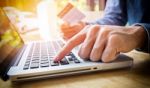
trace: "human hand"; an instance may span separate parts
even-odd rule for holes
[[[73,36],[79,32],[84,28],[85,24],[84,22],[79,22],[79,23],[72,25],[67,24],[69,23],[63,23],[60,28],[62,33],[62,37],[66,40],[68,40],[73,37]]]
[[[66,44],[58,54],[55,59],[55,61],[58,61],[64,58],[64,56],[68,54],[74,47],[82,43],[82,45],[78,53],[81,58],[87,60],[85,59],[89,59],[92,61],[97,61],[101,60],[104,62],[109,62],[115,60],[116,55],[117,55],[121,52],[128,52],[136,48],[138,48],[142,46],[144,41],[145,41],[146,33],[142,26],[130,26],[126,27],[118,26],[108,26],[110,25],[105,26],[93,25],[92,26],[88,25],[89,26],[84,27],[84,29],[74,36],[69,40],[68,40]]]

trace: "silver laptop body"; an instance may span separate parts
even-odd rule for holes
[[[129,57],[122,54],[118,55],[116,60],[112,62],[108,63],[102,63],[101,61],[97,62],[85,61],[80,58],[77,54],[78,53],[78,49],[76,48],[71,51],[68,55],[66,55],[62,61],[56,63],[53,59],[57,53],[63,46],[66,43],[61,39],[49,41],[43,41],[31,42],[27,44],[24,44],[16,29],[9,20],[2,8],[1,10],[0,8],[0,18],[1,22],[0,29],[0,69],[0,75],[3,80],[11,79],[11,80],[15,82],[31,80],[39,79],[50,78],[67,75],[79,74],[84,73],[98,71],[116,69],[131,67],[133,63],[133,59]]]

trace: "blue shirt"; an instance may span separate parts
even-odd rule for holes
[[[104,17],[99,19],[94,22],[92,22],[93,24],[108,25],[114,25],[125,26],[126,24],[131,25],[136,25],[143,26],[145,30],[147,33],[147,39],[146,39],[144,47],[140,48],[140,50],[148,52],[150,52],[150,0],[107,0],[107,1],[104,13]]]

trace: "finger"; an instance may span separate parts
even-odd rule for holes
[[[65,28],[67,29],[61,29],[61,32],[66,33],[72,32],[76,32],[76,30],[69,28]]]
[[[68,39],[72,38],[75,34],[76,33],[70,33],[66,34],[63,34],[63,38],[68,40]]]
[[[88,59],[90,55],[92,49],[96,39],[97,33],[99,30],[99,26],[94,26],[96,25],[90,27],[85,39],[79,51],[79,56],[83,59]]]
[[[110,62],[114,60],[115,60],[116,55],[119,53],[117,49],[116,40],[117,42],[116,38],[117,39],[116,37],[118,36],[111,36],[108,41],[105,49],[102,55],[102,61],[105,62]]]
[[[75,28],[81,26],[83,24],[78,23],[71,25],[69,23],[65,23],[61,25],[62,30],[63,29],[70,28]]]
[[[75,24],[73,25],[65,24],[61,27],[61,31],[65,33],[72,32],[78,32],[83,28],[81,24]]]
[[[72,31],[68,32],[61,33],[64,35],[62,36],[67,36],[70,35],[68,36],[72,35],[73,37],[74,34],[78,34],[76,32]]]
[[[70,39],[62,49],[57,55],[55,58],[55,61],[59,61],[65,57],[65,55],[66,55],[76,46],[82,43],[84,40],[86,36],[86,33],[84,33],[84,30],[82,31]],[[85,29],[86,29],[86,28],[85,27]]]
[[[99,61],[101,58],[103,52],[106,45],[106,41],[108,37],[109,32],[110,32],[109,28],[103,27],[102,26],[99,32],[95,43],[92,50],[90,55],[90,59],[93,61]]]
[[[59,61],[64,58],[64,56],[68,54],[73,48],[83,42],[85,38],[85,35],[78,35],[70,39],[62,49],[58,54],[56,58],[54,59],[58,61]]]
[[[64,28],[68,28],[69,27],[69,23],[65,22],[63,24],[62,23],[60,27],[63,29]]]

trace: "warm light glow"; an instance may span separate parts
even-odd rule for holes
[[[43,39],[47,40],[51,40],[49,39],[56,37],[58,33],[57,32],[57,14],[56,5],[55,5],[53,0],[45,0],[47,1],[43,1],[38,4],[37,9],[38,21],[39,25],[40,33],[43,38]]]

